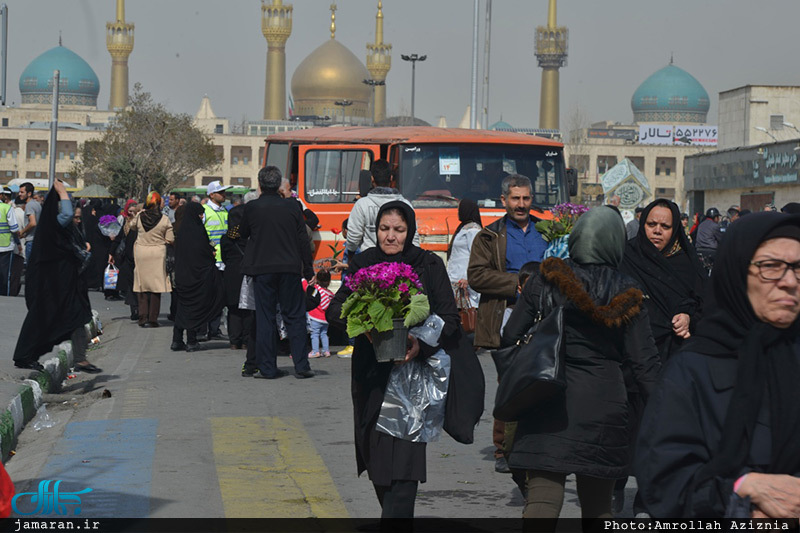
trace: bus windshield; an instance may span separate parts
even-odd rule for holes
[[[456,143],[452,144],[409,144],[400,146],[398,180],[401,193],[417,208],[455,207],[462,198],[474,199],[480,207],[501,208],[501,185],[503,178],[514,173],[529,177],[533,186],[533,202],[537,207],[548,208],[566,201],[565,172],[561,148],[511,144],[495,144]]]

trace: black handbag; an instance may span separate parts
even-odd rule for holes
[[[496,419],[506,422],[519,420],[525,413],[558,394],[566,388],[564,353],[564,304],[554,305],[552,293],[544,288],[540,294],[538,314],[531,329],[514,345],[492,352],[492,357],[497,368],[500,381],[497,390],[493,415]],[[543,310],[544,295],[548,291],[549,311],[545,317]]]
[[[306,311],[310,311],[318,307],[321,303],[321,295],[319,291],[315,285],[309,285],[306,290],[305,299]]]
[[[167,274],[172,274],[175,270],[175,259],[176,261],[175,251],[173,245],[167,243],[166,247],[165,268]]]

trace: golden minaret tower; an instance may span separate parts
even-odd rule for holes
[[[116,0],[116,21],[107,23],[107,48],[112,58],[111,91],[109,110],[122,109],[128,105],[128,59],[134,47],[134,24],[125,22],[124,12],[125,8],[124,0]]]
[[[268,43],[265,90],[264,111],[263,119],[268,120],[284,120],[286,116],[286,82],[285,45],[292,32],[292,17],[293,5],[283,5],[282,0],[274,0],[269,4],[262,0],[262,33]]]
[[[385,82],[388,72],[391,67],[391,53],[392,45],[383,42],[383,24],[382,1],[379,0],[376,21],[375,44],[367,44],[367,58],[366,65],[372,79],[367,81],[372,86],[373,114],[373,119],[374,123],[378,123],[382,121],[386,118],[386,89]]]
[[[556,0],[549,0],[548,23],[546,27],[542,26],[537,27],[535,41],[536,55],[539,67],[543,69],[542,73],[539,127],[543,129],[559,129],[559,68],[566,65],[568,42],[568,29],[564,27],[558,27],[556,23]]]

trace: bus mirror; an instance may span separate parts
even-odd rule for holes
[[[566,174],[569,192],[569,196],[575,196],[578,192],[578,182],[577,173],[574,168],[566,168]]]

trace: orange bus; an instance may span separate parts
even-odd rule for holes
[[[421,247],[437,252],[445,252],[452,233],[458,225],[457,209],[460,198],[469,198],[478,202],[485,225],[506,214],[500,199],[502,178],[512,173],[523,174],[532,180],[533,188],[534,216],[551,219],[549,208],[568,201],[578,187],[574,173],[568,173],[564,163],[562,143],[539,137],[508,132],[411,126],[409,127],[324,127],[274,134],[267,138],[263,165],[276,165],[288,178],[301,201],[320,218],[320,229],[314,233],[316,248],[315,260],[332,256],[330,245],[339,250],[345,246],[338,232],[359,194],[359,176],[377,159],[385,159],[391,164],[396,186],[415,208]]]

